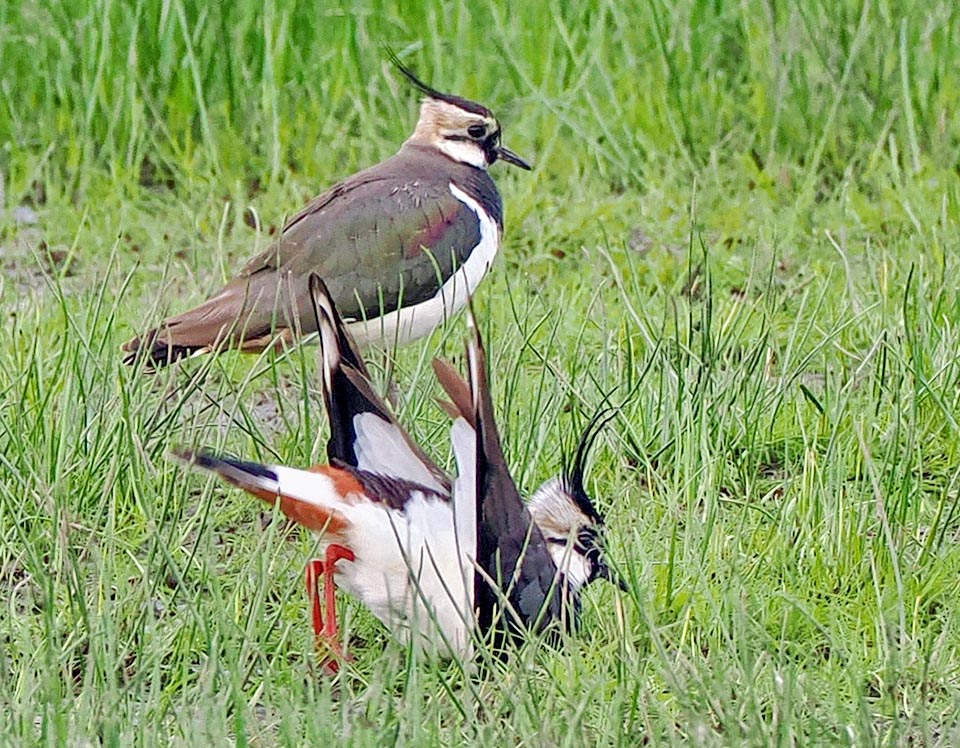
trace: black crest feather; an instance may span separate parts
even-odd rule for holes
[[[602,524],[602,518],[596,509],[586,491],[584,484],[589,453],[599,434],[607,423],[611,421],[618,413],[618,408],[608,407],[597,411],[588,423],[581,436],[575,451],[574,456],[564,473],[565,485],[578,506],[585,515],[598,524]]]
[[[391,63],[407,80],[413,87],[429,98],[445,102],[471,113],[486,117],[493,117],[489,109],[477,103],[455,95],[442,93],[424,82],[408,67],[403,63],[391,48],[385,47],[386,53]]]

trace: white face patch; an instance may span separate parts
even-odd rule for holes
[[[487,169],[488,164],[485,152],[479,143],[440,137],[435,142],[436,148],[448,157],[457,162],[465,163],[483,170]]]
[[[578,589],[588,582],[592,571],[592,566],[586,558],[574,548],[575,536],[570,536],[564,544],[548,541],[548,545],[551,556],[558,570],[566,575],[572,587]]]
[[[500,127],[493,116],[482,116],[475,112],[468,111],[448,102],[428,98],[423,101],[419,120],[413,135],[408,142],[417,142],[434,148],[456,162],[463,163],[485,170],[489,165],[482,143],[489,134],[497,132]]]
[[[528,507],[533,520],[544,534],[553,560],[559,570],[567,575],[573,587],[578,588],[588,581],[593,567],[585,556],[576,550],[575,545],[579,532],[592,524],[587,516],[581,511],[567,491],[561,478],[554,477],[543,484],[531,498]]]

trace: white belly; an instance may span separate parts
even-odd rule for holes
[[[353,562],[341,561],[337,563],[336,583],[344,590],[354,595],[377,616],[397,639],[404,643],[413,640],[422,650],[446,655],[469,656],[472,649],[471,635],[474,621],[472,598],[473,559],[476,548],[462,549],[457,542],[451,505],[439,499],[416,495],[408,502],[405,513],[372,503],[353,507],[350,514],[353,529],[349,531],[349,546],[356,556]]]

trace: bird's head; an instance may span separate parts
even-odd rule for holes
[[[411,144],[429,147],[437,150],[456,162],[468,164],[484,170],[499,159],[529,171],[530,165],[515,153],[501,144],[502,128],[493,113],[483,105],[458,96],[442,93],[424,83],[394,55],[390,55],[392,62],[410,83],[423,94],[419,120],[413,134],[407,142]]]
[[[604,521],[585,488],[585,470],[588,453],[600,430],[608,419],[601,413],[590,422],[581,437],[572,461],[562,474],[545,482],[530,499],[528,506],[531,516],[542,532],[554,562],[575,591],[597,579],[605,579],[625,590],[624,581],[607,565],[603,539]]]

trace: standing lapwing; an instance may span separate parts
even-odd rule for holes
[[[243,267],[237,277],[201,305],[164,321],[158,327],[123,344],[127,364],[146,358],[148,366],[163,366],[184,357],[229,347],[255,353],[272,346],[288,344],[315,331],[307,278],[314,272],[324,279],[358,343],[404,344],[426,335],[465,304],[491,266],[500,247],[503,229],[503,209],[500,194],[486,169],[499,159],[526,170],[531,166],[501,143],[501,126],[490,110],[480,104],[430,88],[391,54],[395,66],[424,97],[415,131],[392,158],[352,175],[320,195],[287,222],[277,240]]]
[[[459,475],[450,480],[403,430],[374,391],[331,299],[321,281],[313,279],[322,349],[324,394],[331,423],[327,465],[304,470],[245,462],[204,452],[177,451],[178,459],[207,470],[267,502],[278,502],[286,516],[320,534],[324,558],[307,567],[316,636],[340,653],[333,595],[334,583],[359,598],[401,642],[413,641],[425,650],[466,657],[472,650],[475,635],[491,633],[541,630],[555,623],[570,629],[577,621],[580,588],[596,579],[612,577],[602,554],[602,519],[584,489],[584,471],[589,449],[601,425],[595,418],[582,437],[571,465],[561,476],[548,480],[525,506],[505,464],[486,378],[485,355],[476,325],[468,349],[469,381],[465,381],[447,362],[435,362],[435,372],[452,402],[445,407],[455,418],[450,434]],[[325,581],[326,617],[322,609],[317,582],[322,575]]]

